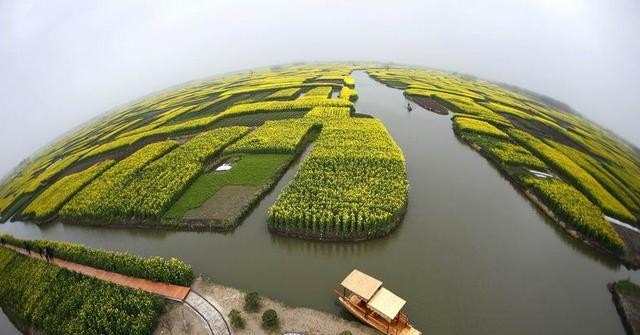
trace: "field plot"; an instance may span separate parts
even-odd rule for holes
[[[222,151],[225,146],[244,135],[248,129],[243,127],[229,127],[214,130],[201,134],[142,169],[132,181],[127,186],[120,190],[120,198],[111,211],[117,216],[132,215],[138,217],[158,217],[165,211],[182,191],[200,172],[205,161]]]
[[[293,153],[298,147],[303,138],[314,126],[314,122],[304,119],[296,120],[269,121],[225,150],[225,154],[238,153]]]
[[[236,218],[242,214],[243,207],[251,205],[251,199],[259,196],[265,185],[277,178],[277,172],[284,169],[293,157],[293,154],[247,154],[241,156],[238,161],[232,163],[232,170],[219,172],[213,171],[201,175],[169,210],[164,216],[168,219],[184,219],[190,221],[206,222],[220,228],[235,224]],[[218,193],[224,190],[226,195],[222,196]],[[214,196],[219,197],[208,202]]]
[[[139,150],[124,160],[120,161],[73,197],[60,211],[60,215],[64,217],[83,218],[106,218],[110,217],[114,214],[110,209],[118,202],[121,195],[120,191],[137,176],[135,175],[150,162],[156,159],[177,146],[177,142],[173,141],[165,141],[149,145]]]
[[[380,121],[375,119],[346,119],[337,121],[326,121],[317,142],[295,177],[279,196],[277,202],[269,209],[269,226],[272,231],[306,238],[327,239],[362,239],[387,234],[398,224],[406,208],[408,188],[404,158],[400,149],[395,143]]]
[[[23,212],[23,216],[33,216],[37,218],[45,218],[53,214],[69,199],[77,192],[93,179],[99,175],[116,162],[113,161],[105,161],[83,171],[64,177],[48,188],[27,206]]]
[[[556,179],[541,179],[528,176],[522,178],[523,182],[527,185],[555,211],[560,217],[595,239],[599,240],[605,244],[608,248],[617,252],[622,252],[624,249],[624,244],[611,225],[605,221],[601,210],[590,202],[586,197],[569,185]]]

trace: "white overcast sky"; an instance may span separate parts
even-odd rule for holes
[[[0,0],[0,174],[4,174],[21,160],[56,137],[81,123],[118,105],[164,88],[190,80],[241,69],[298,61],[366,60],[422,65],[467,73],[524,87],[567,102],[580,112],[640,146],[640,84],[640,0],[580,0],[388,1],[113,1]]]

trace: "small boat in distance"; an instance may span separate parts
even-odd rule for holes
[[[406,107],[409,112],[412,111],[412,107],[410,103],[409,104],[408,102]]]
[[[341,282],[342,292],[334,290],[342,306],[363,322],[383,333],[389,335],[421,335],[421,332],[417,330],[410,324],[407,315],[401,312],[406,301],[384,288],[381,281],[355,269]]]

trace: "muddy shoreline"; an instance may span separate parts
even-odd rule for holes
[[[625,289],[621,286],[625,284],[623,280],[618,282],[608,283],[607,288],[612,295],[612,300],[627,334],[632,335],[640,335],[640,291],[636,291]],[[626,285],[635,285],[630,283],[629,283]]]
[[[424,109],[433,113],[441,115],[448,115],[449,113],[446,107],[439,103],[435,100],[428,97],[414,95],[410,95],[405,93],[403,93],[406,99],[411,101],[415,103]]]

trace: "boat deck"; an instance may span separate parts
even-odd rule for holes
[[[390,323],[382,317],[375,313],[371,313],[371,311],[367,306],[366,302],[355,294],[348,297],[340,297],[340,300],[345,308],[349,310],[353,314],[364,322],[370,325],[383,333],[390,335],[421,335],[421,333],[411,326],[405,323],[399,322],[397,319]]]

